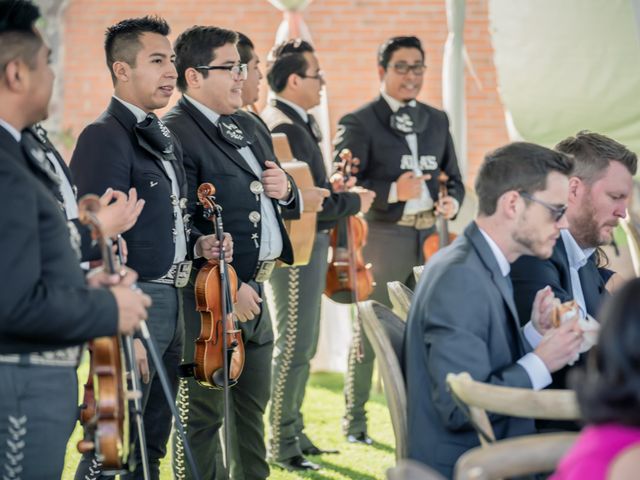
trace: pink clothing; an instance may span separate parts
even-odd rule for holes
[[[640,428],[629,427],[616,424],[605,424],[586,427],[579,436],[575,444],[561,461],[555,473],[549,480],[605,480],[608,470],[615,457],[624,450],[635,445],[640,445]]]

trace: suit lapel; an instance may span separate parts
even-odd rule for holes
[[[511,325],[507,327],[515,329],[515,335],[519,343],[520,350],[524,352],[524,346],[522,336],[520,330],[520,324],[513,296],[513,291],[507,280],[502,274],[498,263],[489,245],[480,231],[476,223],[472,222],[465,230],[465,235],[467,236],[477,252],[479,257],[489,272],[493,282],[499,291],[511,315]]]
[[[113,97],[106,111],[117,120],[131,136],[133,144],[147,153],[146,158],[153,161],[168,180],[172,181],[166,170],[161,160],[157,158],[151,153],[146,151],[139,143],[134,130],[136,123],[136,117],[128,108],[119,101],[114,98]],[[177,166],[173,168],[177,170]]]
[[[604,282],[601,277],[594,260],[594,254],[588,259],[586,264],[582,268],[578,270],[578,273],[586,305],[587,312],[593,316],[597,315],[605,290]]]
[[[216,146],[239,167],[257,178],[247,163],[237,149],[228,143],[219,133],[217,127],[186,99],[183,97],[177,102],[186,113],[190,115],[195,123],[212,142]]]

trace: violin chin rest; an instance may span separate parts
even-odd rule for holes
[[[220,389],[224,389],[224,372],[222,368],[221,368],[213,372],[211,379],[211,383]],[[227,382],[228,387],[232,387],[237,384],[237,380],[229,378]]]

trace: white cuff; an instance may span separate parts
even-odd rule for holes
[[[523,333],[528,342],[534,350],[538,345],[543,337],[536,329],[530,320],[524,327]]]
[[[393,203],[397,203],[398,201],[397,186],[397,182],[392,182],[390,186],[390,188],[387,203],[391,204]]]
[[[542,360],[534,353],[532,352],[527,354],[518,360],[517,363],[523,367],[527,373],[531,381],[533,390],[540,390],[551,384],[552,380],[551,374]]]

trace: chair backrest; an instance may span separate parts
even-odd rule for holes
[[[455,480],[492,480],[517,477],[553,471],[562,457],[566,454],[577,438],[578,433],[546,433],[512,438],[496,442],[487,447],[477,447],[468,451],[460,457],[455,466]]]
[[[406,321],[408,316],[411,302],[413,298],[413,291],[401,282],[399,281],[392,281],[387,283],[387,287],[390,300],[393,306],[393,310],[401,320]]]
[[[399,461],[397,465],[387,470],[387,480],[446,480],[443,476],[429,467],[421,463],[407,459]]]
[[[406,324],[385,306],[374,301],[358,302],[358,313],[363,325],[364,331],[374,350],[384,385],[384,389],[396,441],[396,459],[407,458],[407,405],[405,384],[401,366],[403,351],[403,337]]]
[[[496,440],[486,411],[516,417],[556,420],[568,420],[575,421],[580,419],[580,414],[575,394],[572,390],[554,390],[550,389],[537,391],[531,389],[506,387],[493,385],[473,380],[468,373],[464,372],[459,374],[448,373],[446,381],[451,391],[454,396],[469,407],[472,424],[486,433],[491,440]],[[481,444],[485,445],[489,442],[479,433]]]
[[[418,266],[414,266],[413,269],[413,273],[416,284],[417,286],[418,281],[419,281],[424,269],[424,265],[420,265]]]

